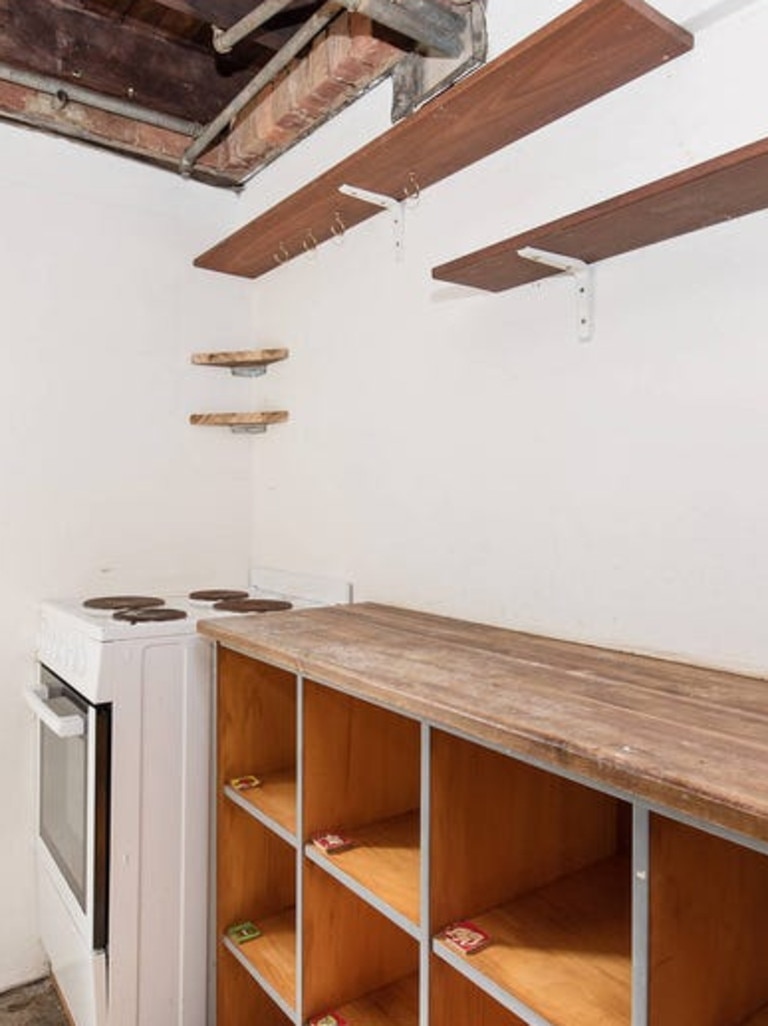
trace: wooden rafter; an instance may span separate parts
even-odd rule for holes
[[[220,27],[227,28],[259,6],[260,0],[156,0],[162,5]],[[294,0],[287,10],[298,12],[301,18],[306,17],[307,9],[316,6],[307,0]]]
[[[59,0],[25,0],[9,5],[0,37],[0,62],[73,83],[87,82],[89,88],[132,101],[145,107],[197,121],[209,120],[252,76],[252,69],[235,70],[198,46],[183,40],[172,42],[140,24],[126,20],[116,34],[114,20]]]

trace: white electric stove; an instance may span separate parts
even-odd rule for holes
[[[214,646],[196,632],[198,621],[216,616],[279,615],[286,609],[351,602],[351,587],[343,582],[257,567],[237,600],[246,604],[242,615],[217,597],[144,595],[120,596],[117,610],[96,608],[80,599],[49,601],[42,604],[39,640],[40,685],[27,696],[40,721],[38,875],[41,937],[75,1026],[203,1026],[207,1025],[210,720]]]

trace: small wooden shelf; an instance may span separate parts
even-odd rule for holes
[[[350,1023],[358,1023],[367,1026],[418,1026],[419,1016],[419,991],[418,974],[412,974],[387,986],[346,1004],[336,1011]]]
[[[267,349],[197,353],[192,355],[191,360],[193,364],[204,366],[226,368],[230,369],[233,374],[244,375],[254,375],[263,374],[269,365],[287,359],[290,350],[283,348]]]
[[[377,208],[338,192],[345,183],[402,200],[416,187],[425,188],[660,65],[692,49],[691,35],[641,0],[584,0],[395,126],[197,258],[195,266],[255,279],[333,235],[342,223],[346,230],[373,215]]]
[[[768,142],[767,138],[679,172],[438,266],[433,271],[433,278],[496,292],[506,290],[559,272],[555,269],[519,256],[518,251],[525,247],[532,247],[592,263],[754,212],[768,207]]]
[[[233,431],[240,431],[254,433],[263,433],[269,425],[286,422],[290,417],[287,411],[269,411],[267,412],[237,412],[215,413],[191,414],[189,419],[191,425],[216,426],[230,427]]]
[[[629,1026],[631,1015],[631,988],[630,867],[627,859],[617,857],[591,866],[471,920],[492,937],[490,947],[467,958],[453,954],[439,939],[435,943],[435,952],[459,969],[468,966],[557,1026],[586,1026],[598,1022],[603,1026]]]
[[[229,800],[240,806],[263,823],[269,828],[282,835],[289,843],[296,844],[296,769],[292,767],[287,769],[261,773],[261,786],[245,791],[237,791],[229,785],[225,785],[225,794]]]
[[[262,932],[261,937],[237,946],[225,936],[222,942],[272,995],[287,1014],[293,1013],[296,1002],[296,918],[294,909],[288,909],[268,918],[256,920],[256,924]]]
[[[420,921],[420,816],[418,810],[398,817],[349,831],[357,844],[353,849],[330,856],[324,855],[311,845],[307,847],[307,854],[321,866],[332,872],[346,875],[363,888],[362,897],[367,891],[416,927]]]

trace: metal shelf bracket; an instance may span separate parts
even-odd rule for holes
[[[252,424],[250,425],[230,425],[230,431],[234,434],[264,434],[267,430],[267,424]]]
[[[399,201],[392,197],[342,183],[339,187],[340,193],[379,207],[388,211],[392,220],[396,260],[401,261],[404,255],[405,205],[405,201]]]
[[[267,365],[247,365],[239,367],[235,366],[230,368],[231,374],[236,377],[257,377],[265,375],[267,371]]]
[[[580,341],[588,341],[593,335],[593,283],[590,265],[579,259],[532,247],[524,247],[517,251],[520,257],[550,266],[573,277],[576,285],[578,320],[578,336]]]

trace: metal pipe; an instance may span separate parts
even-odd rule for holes
[[[183,154],[180,164],[180,170],[183,175],[189,175],[196,161],[206,150],[239,112],[284,68],[328,24],[341,12],[338,0],[328,0],[320,9],[305,22],[238,95],[211,121],[205,127]]]
[[[214,48],[218,53],[225,54],[230,52],[235,45],[289,5],[293,0],[265,0],[257,8],[226,30],[222,30],[214,26],[212,40]]]
[[[202,131],[202,126],[198,123],[157,112],[130,102],[103,95],[86,88],[44,75],[25,71],[0,63],[0,80],[50,94],[57,98],[59,109],[63,109],[69,100],[90,107],[184,135],[194,137]]]
[[[466,17],[434,0],[338,0],[348,10],[359,13],[430,48],[436,49],[450,57],[459,57],[463,51],[462,38],[466,25]]]

